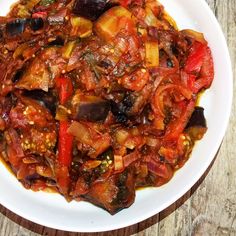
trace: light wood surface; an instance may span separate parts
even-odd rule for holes
[[[138,224],[119,230],[103,233],[85,234],[64,232],[48,228],[35,224],[16,215],[0,205],[0,236],[34,236],[38,235],[59,236],[83,236],[87,235],[100,236],[110,235],[113,236],[125,236],[129,235],[142,236],[146,236],[162,235],[166,236],[179,235],[197,235],[232,236],[236,236],[236,143],[236,107],[234,102],[228,130],[217,156],[212,164],[203,176],[194,187],[179,200],[162,212]],[[225,35],[227,39],[232,61],[234,75],[236,75],[235,65],[236,61],[236,0],[206,0],[218,19],[223,29]]]

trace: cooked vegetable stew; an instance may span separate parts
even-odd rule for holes
[[[178,30],[176,23],[157,0],[146,0],[22,0],[13,6],[7,17],[0,17],[0,144],[0,152],[2,157],[25,188],[36,191],[52,189],[60,193],[68,200],[89,201],[113,214],[124,208],[128,207],[134,202],[136,189],[140,187],[163,185],[171,179],[175,171],[181,167],[189,158],[195,142],[202,138],[207,128],[202,108],[196,105],[201,92],[210,87],[214,76],[213,62],[210,49],[202,33],[191,30]]]

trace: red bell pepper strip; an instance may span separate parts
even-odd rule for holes
[[[184,70],[188,75],[189,76],[188,81],[189,82],[188,87],[195,93],[199,92],[202,88],[208,88],[211,84],[213,80],[214,76],[214,66],[210,48],[205,44],[195,41],[190,49],[190,51],[187,60],[186,59]]]
[[[70,125],[71,124],[67,121],[60,121],[59,130],[59,135],[58,154],[58,161],[60,165],[67,166],[69,167],[71,164],[72,156],[72,152],[73,136],[68,133],[67,131]]]
[[[58,152],[58,161],[57,178],[58,184],[60,188],[62,193],[66,194],[68,191],[69,181],[70,183],[69,174],[69,168],[71,164],[72,160],[72,158],[73,136],[68,133],[67,131],[70,125],[70,122],[66,121],[60,121],[59,126],[59,131]],[[63,78],[57,78],[56,81],[56,88],[57,86],[59,92],[60,104],[64,105],[68,100],[71,96],[73,92],[73,86],[71,81],[70,78],[65,77]]]
[[[199,42],[195,41],[190,49],[190,51],[187,59],[185,65],[184,70],[188,73],[199,73],[201,69],[203,62],[203,60],[206,54],[207,45],[205,45]]]
[[[70,78],[65,77],[61,77],[56,79],[56,87],[58,88],[59,92],[60,104],[64,105],[70,97],[72,95],[73,91],[73,86],[71,81]]]
[[[209,88],[213,80],[214,76],[214,65],[212,56],[211,51],[209,47],[207,47],[206,53],[204,58],[203,61],[202,67],[200,72],[200,76],[194,83],[194,92],[196,92],[196,93],[203,88]]]

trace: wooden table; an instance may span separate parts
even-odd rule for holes
[[[174,235],[208,235],[231,236],[236,235],[236,148],[233,146],[236,145],[236,134],[235,130],[236,124],[236,107],[233,106],[230,122],[228,130],[216,159],[209,168],[204,175],[192,189],[179,200],[165,210],[141,223],[119,230],[102,233],[89,234],[94,236],[110,235],[114,236],[139,235],[137,236],[146,235],[152,236],[157,235],[171,236]],[[88,234],[71,233],[55,230],[38,225],[24,219],[16,215],[0,205],[0,236],[33,236],[40,235],[57,236],[61,235],[80,236]],[[236,76],[235,62],[236,64],[236,0],[206,0],[209,4],[219,21],[227,38],[231,56],[234,73]]]

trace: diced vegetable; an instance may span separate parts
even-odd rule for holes
[[[124,167],[123,162],[123,157],[118,155],[114,155],[114,167],[115,171],[119,171],[123,170]]]
[[[102,15],[95,24],[95,32],[102,38],[107,41],[109,41],[113,40],[120,30],[125,28],[128,26],[126,25],[131,25],[130,30],[134,30],[132,15],[126,8],[119,6],[112,8]]]
[[[78,15],[92,20],[96,20],[105,10],[106,9],[107,11],[107,7],[108,5],[106,0],[75,0],[75,2],[73,8],[73,12]]]
[[[33,18],[31,19],[30,20],[30,28],[34,31],[36,31],[42,29],[44,26],[44,22],[42,18]]]
[[[146,65],[149,69],[151,67],[155,67],[159,66],[159,49],[158,42],[156,41],[148,41],[146,42],[145,43],[145,57]]]
[[[115,134],[116,141],[121,145],[124,145],[126,140],[127,140],[130,135],[129,132],[124,129],[120,129],[116,131]]]
[[[72,27],[71,36],[77,36],[81,38],[89,37],[92,33],[92,29],[93,25],[91,21],[82,17],[71,17],[71,23]]]
[[[28,69],[23,75],[20,80],[16,83],[16,87],[19,88],[24,88],[29,90],[40,89],[47,92],[49,88],[50,78],[50,74],[45,64],[40,60],[37,59],[33,61]]]
[[[91,121],[104,121],[108,115],[108,113],[110,110],[110,102],[106,100],[104,100],[98,97],[92,96],[83,96],[75,95],[77,99],[73,99],[72,104],[72,119],[80,121],[80,120]]]
[[[198,107],[195,107],[194,111],[191,116],[186,127],[186,128],[193,127],[202,127],[206,128],[207,127],[206,124],[206,120],[204,114],[204,108],[200,107],[196,106]]]
[[[101,135],[93,128],[80,122],[75,122],[74,120],[68,130],[68,131],[71,135],[75,136],[78,141],[83,144],[88,145],[92,148],[89,152],[88,154],[91,158],[95,158],[100,154],[107,150],[110,145],[111,140],[109,135],[106,133],[105,133],[102,135]]]
[[[6,32],[11,36],[15,36],[19,34],[23,33],[26,25],[26,19],[17,19],[14,21],[10,22],[6,24]]]
[[[62,54],[63,58],[68,59],[69,59],[76,45],[76,41],[71,41],[67,43],[62,49]]]
[[[91,132],[88,127],[78,122],[72,122],[72,123],[68,130],[69,133],[77,138],[81,143],[92,146],[93,144]]]

